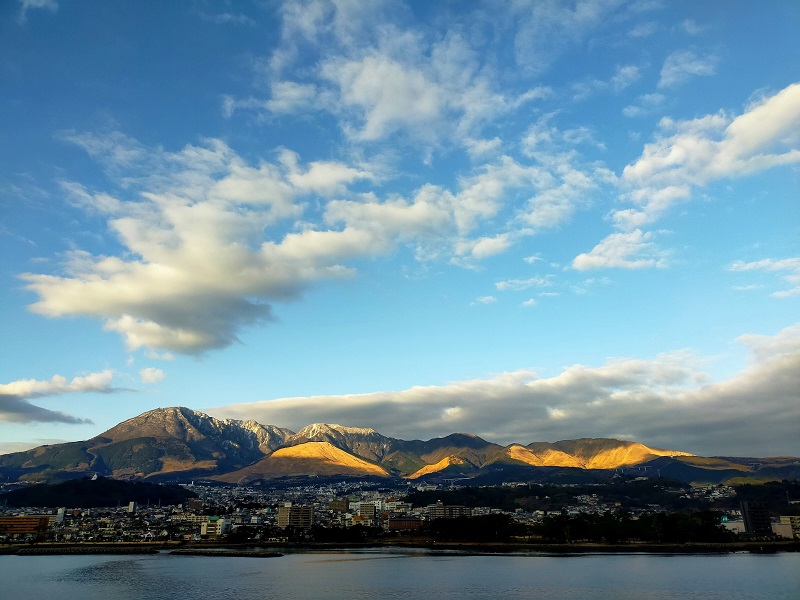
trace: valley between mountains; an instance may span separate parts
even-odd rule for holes
[[[155,481],[183,481],[205,479],[231,484],[254,484],[311,478],[401,478],[418,481],[456,480],[475,485],[519,481],[585,482],[606,480],[621,470],[650,477],[659,476],[687,482],[718,483],[743,480],[763,481],[800,478],[800,457],[747,458],[743,457],[701,457],[679,450],[653,448],[637,442],[592,438],[501,446],[470,434],[458,433],[425,441],[407,441],[384,436],[372,429],[313,423],[297,432],[253,421],[221,420],[184,407],[154,409],[126,421],[87,441],[42,446],[22,452],[0,455],[0,476],[3,482],[54,482],[93,474],[121,479],[145,479]]]

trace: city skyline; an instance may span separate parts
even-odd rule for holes
[[[421,440],[463,431],[500,444],[606,436],[700,454],[799,455],[795,432],[800,421],[800,84],[798,80],[800,7],[793,3],[610,1],[506,3],[344,2],[118,4],[20,0],[0,7],[0,236],[3,350],[0,356],[0,453],[88,438],[154,407],[186,406],[220,418],[250,419],[295,430],[316,421],[372,428],[387,436]]]

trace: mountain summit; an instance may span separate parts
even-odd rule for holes
[[[372,429],[320,423],[310,424],[297,432],[253,421],[223,420],[183,407],[155,409],[123,422],[87,441],[43,446],[26,451],[0,456],[0,477],[6,481],[50,481],[74,478],[90,474],[129,479],[181,480],[211,478],[230,483],[246,483],[277,478],[314,476],[335,477],[402,477],[412,479],[532,478],[556,470],[604,472],[633,467],[689,480],[718,482],[734,476],[745,476],[753,470],[747,459],[706,459],[682,451],[653,448],[637,442],[593,438],[501,446],[471,434],[458,433],[425,441],[407,441],[385,436]],[[760,465],[759,477],[765,473],[764,466],[784,475],[800,471],[800,459],[787,458],[751,460]]]

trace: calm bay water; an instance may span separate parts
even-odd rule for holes
[[[83,600],[155,600],[176,598],[218,600],[278,599],[283,600],[317,599],[348,600],[374,599],[453,600],[502,598],[571,600],[576,599],[655,600],[699,599],[708,600],[800,599],[800,554],[754,555],[749,554],[672,556],[656,555],[590,555],[568,556],[523,555],[483,556],[376,549],[357,551],[289,554],[279,558],[241,558],[156,555],[122,557],[118,556],[0,556],[0,596],[16,600],[79,598]]]

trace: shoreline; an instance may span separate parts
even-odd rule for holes
[[[13,545],[0,549],[0,555],[12,555],[25,556],[159,554],[163,551],[176,555],[235,557],[240,556],[276,557],[288,553],[301,553],[305,551],[341,551],[363,549],[401,549],[431,551],[457,552],[465,554],[497,555],[526,553],[554,555],[607,554],[650,554],[659,555],[708,554],[727,554],[739,552],[747,552],[757,554],[770,554],[790,552],[800,552],[800,541],[763,541],[720,543],[659,544],[643,543],[616,544],[577,543],[571,544],[531,543],[464,543],[420,541],[384,541],[353,543],[260,544],[256,543],[228,544],[220,542],[181,543],[177,542],[155,543],[117,543]]]

